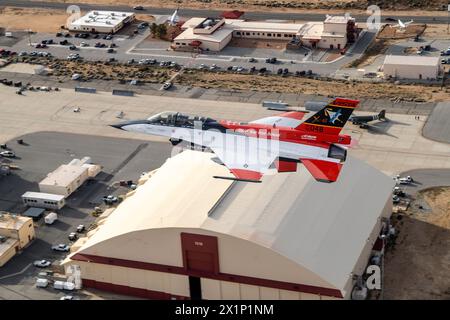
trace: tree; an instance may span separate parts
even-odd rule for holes
[[[152,23],[150,27],[150,30],[153,37],[159,36],[158,35],[158,25],[156,23]]]
[[[165,24],[162,24],[158,25],[158,37],[160,38],[164,37],[167,33],[167,28]]]

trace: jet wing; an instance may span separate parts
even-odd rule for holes
[[[291,112],[286,112],[281,114],[263,118],[253,121],[249,123],[256,124],[261,124],[273,126],[274,125],[281,127],[288,127],[295,128],[301,123],[305,113],[303,112],[293,111],[289,111]]]
[[[338,163],[321,160],[311,159],[300,159],[302,163],[315,179],[320,182],[335,182],[339,176],[342,165],[341,163]]]
[[[265,151],[256,150],[251,152],[244,150],[245,146],[241,149],[238,144],[237,146],[225,147],[219,146],[210,146],[210,148],[235,177],[240,180],[252,181],[256,182],[260,181],[262,177],[269,169],[271,165],[278,156],[276,153],[268,153]]]

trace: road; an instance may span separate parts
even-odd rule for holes
[[[414,183],[407,185],[401,185],[400,187],[405,190],[406,194],[416,194],[418,191],[432,187],[441,186],[450,186],[450,170],[436,169],[417,169],[408,171],[402,173],[401,176],[410,176],[414,179]]]
[[[54,9],[65,9],[70,5],[78,5],[82,11],[97,10],[128,11],[132,10],[132,7],[121,5],[105,5],[79,4],[75,2],[67,2],[63,3],[55,2],[36,1],[24,0],[0,0],[0,5],[4,6],[25,7],[29,8],[34,7]],[[251,20],[265,20],[269,19],[278,20],[290,20],[313,21],[324,21],[324,13],[306,13],[284,12],[270,12],[255,11],[253,12],[246,12],[244,18]],[[186,17],[203,16],[219,16],[222,11],[218,10],[190,9],[182,9],[180,12],[181,15]],[[449,19],[445,16],[411,16],[407,19],[412,19],[417,23],[423,23],[446,24]],[[164,8],[146,7],[146,12],[156,15],[171,15],[176,8]],[[367,22],[367,15],[354,15],[357,22]],[[399,15],[397,16],[391,15],[388,17],[405,19],[405,16]],[[385,21],[386,16],[382,16],[382,21]]]

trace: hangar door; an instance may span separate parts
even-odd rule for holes
[[[181,240],[183,257],[184,267],[188,272],[203,273],[211,273],[215,274],[219,273],[218,245],[217,241],[217,237],[202,235],[185,233],[181,233]]]
[[[205,274],[215,274],[219,273],[218,245],[217,241],[217,237],[202,235],[185,233],[181,233],[181,241],[184,267],[189,275],[190,296],[192,300],[202,299],[201,281],[200,277]]]

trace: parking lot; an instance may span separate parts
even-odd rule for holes
[[[138,34],[119,32],[109,40],[103,39],[103,35],[96,39],[92,34],[86,39],[75,37],[75,33],[71,33],[69,37],[58,37],[54,34],[44,33],[20,34],[14,43],[4,45],[6,49],[19,53],[24,52],[48,52],[55,57],[65,60],[70,53],[78,53],[83,59],[92,61],[107,60],[113,59],[120,62],[126,62],[132,59],[137,60],[152,58],[161,61],[172,61],[190,67],[197,67],[202,64],[210,65],[214,64],[223,69],[232,66],[239,66],[247,70],[252,67],[259,68],[266,67],[274,73],[278,67],[265,63],[265,58],[278,57],[278,65],[283,65],[283,68],[289,68],[290,72],[303,71],[311,71],[318,74],[331,76],[342,66],[359,57],[365,50],[375,36],[374,32],[365,32],[355,44],[348,50],[346,55],[338,58],[335,62],[321,62],[320,57],[326,55],[326,51],[311,54],[306,50],[278,50],[263,48],[246,48],[229,46],[221,52],[216,52],[197,54],[168,50],[170,43],[166,41],[156,40],[147,40],[151,32],[147,29],[139,29]],[[44,48],[35,48],[44,40],[52,39],[53,43]],[[114,47],[112,52],[107,52],[112,43]],[[97,43],[105,45],[105,47],[94,47]],[[256,58],[253,63],[249,63],[249,58]],[[68,50],[71,45],[75,46],[75,50]],[[66,39],[68,44],[59,44]],[[82,46],[83,41],[87,46]]]
[[[9,176],[0,178],[0,209],[14,213],[21,213],[25,209],[21,202],[20,196],[26,191],[38,191],[37,183],[51,171],[74,158],[79,158],[87,155],[91,157],[92,161],[103,166],[102,172],[92,181],[86,183],[68,198],[66,206],[58,212],[58,220],[52,225],[45,225],[42,218],[35,223],[37,238],[21,253],[16,256],[0,269],[0,299],[55,299],[68,294],[51,288],[39,289],[35,287],[36,276],[42,270],[32,266],[33,260],[42,259],[56,261],[64,258],[64,254],[52,251],[50,246],[60,243],[69,244],[68,234],[74,231],[79,224],[83,224],[87,228],[96,220],[91,214],[95,206],[104,206],[101,199],[103,195],[113,194],[118,195],[129,191],[124,187],[112,187],[113,182],[123,180],[137,180],[141,173],[158,168],[170,154],[171,145],[167,143],[153,142],[49,132],[42,132],[23,136],[24,145],[19,145],[14,141],[6,142],[18,155],[12,162],[20,167]],[[84,292],[74,294],[80,298],[92,298]]]

